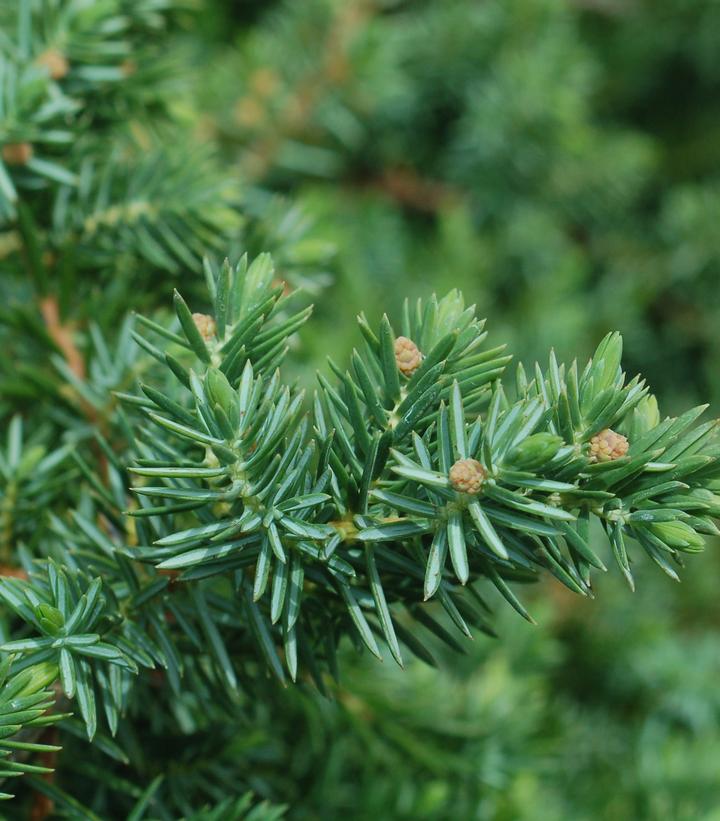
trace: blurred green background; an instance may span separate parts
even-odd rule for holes
[[[341,363],[357,341],[354,314],[397,313],[402,300],[459,287],[487,318],[492,337],[528,364],[554,346],[562,358],[586,357],[609,328],[625,335],[627,370],[647,375],[667,414],[699,401],[720,400],[720,2],[689,0],[303,0],[243,2],[207,2],[200,26],[187,41],[187,58],[197,64],[193,106],[202,111],[197,128],[242,175],[245,213],[261,213],[263,229],[247,234],[252,250],[274,249],[282,266],[306,261],[328,278],[318,297],[314,329],[303,336],[296,367],[308,384],[328,353]],[[414,663],[404,672],[348,655],[337,704],[295,692],[283,694],[240,746],[249,763],[248,781],[260,792],[291,805],[290,818],[405,819],[720,819],[720,562],[714,549],[689,566],[680,585],[643,566],[633,595],[614,571],[600,582],[596,602],[575,600],[551,582],[529,594],[537,628],[498,606],[498,640],[478,638],[462,657],[443,655],[439,672]],[[288,230],[302,238],[283,259]]]
[[[396,310],[404,297],[457,286],[489,316],[496,335],[526,362],[553,345],[563,357],[587,354],[609,326],[625,334],[628,370],[643,370],[673,407],[699,396],[717,401],[720,250],[718,164],[720,157],[720,49],[720,4],[711,0],[627,0],[538,0],[411,2],[299,0],[287,3],[219,4],[225,16],[211,15],[198,91],[208,134],[220,140],[229,159],[239,162],[249,184],[291,196],[314,220],[317,240],[336,244],[335,284],[320,306],[321,317],[338,336],[337,353],[350,347],[348,329],[357,310]]]

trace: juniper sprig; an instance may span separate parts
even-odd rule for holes
[[[407,17],[380,7],[346,15],[342,2],[324,17],[323,70],[318,77],[302,46],[293,56],[276,28],[227,58],[234,96],[238,89],[235,61],[247,49],[251,79],[239,106],[224,105],[225,151],[244,129],[255,135],[237,161],[197,145],[193,105],[173,92],[189,79],[181,35],[188,4],[171,0],[30,0],[0,9],[0,259],[2,270],[0,414],[8,423],[0,450],[0,796],[9,799],[14,776],[69,817],[188,818],[276,819],[282,811],[237,791],[239,728],[262,722],[268,739],[277,740],[280,727],[266,715],[282,686],[331,694],[347,644],[403,667],[410,654],[433,666],[439,642],[456,651],[476,632],[494,635],[491,603],[498,597],[532,621],[516,587],[547,575],[581,597],[595,594],[594,580],[614,562],[632,589],[636,563],[646,557],[675,579],[686,555],[699,552],[720,513],[720,454],[716,421],[698,422],[704,407],[664,419],[646,383],[622,372],[622,340],[610,332],[585,365],[556,361],[508,373],[511,358],[457,292],[406,304],[399,318],[358,319],[357,345],[345,363],[329,359],[311,396],[298,389],[284,363],[312,314],[304,295],[324,285],[329,246],[311,236],[302,210],[239,182],[293,174],[318,179],[377,164],[377,187],[411,208],[436,210],[445,230],[443,265],[454,274],[473,253],[444,254],[458,239],[486,240],[446,212],[468,161],[495,192],[498,241],[522,256],[536,253],[535,232],[565,237],[579,191],[604,189],[598,178],[617,179],[617,152],[587,179],[561,193],[534,172],[535,158],[512,184],[543,189],[531,202],[564,202],[546,222],[507,192],[508,176],[487,173],[510,144],[504,137],[475,162],[463,146],[480,126],[506,129],[505,118],[484,116],[507,93],[480,95],[465,66],[453,83],[459,107],[454,159],[443,184],[417,175],[435,148],[409,153],[409,169],[396,168],[397,148],[364,151],[376,137],[362,125],[364,100],[382,97],[372,122],[397,138],[397,105],[420,80],[395,82],[428,62],[415,59],[421,19],[384,41],[373,32]],[[469,56],[477,53],[477,35],[502,50],[505,14],[481,12],[471,22],[461,3],[455,11]],[[241,787],[270,798],[280,794],[253,770]],[[555,48],[541,52],[561,55],[573,34],[560,11]],[[307,28],[305,11],[284,5],[288,33]],[[544,287],[558,279],[553,251],[542,264]],[[512,59],[490,85],[517,84]],[[398,264],[382,234],[384,271]],[[280,46],[284,73],[265,64]],[[162,311],[169,282],[183,286]],[[446,724],[432,728],[445,746]],[[404,109],[428,114],[410,98]],[[495,291],[508,268],[497,265]],[[548,310],[545,293],[534,311]]]
[[[608,551],[632,587],[632,563],[643,553],[675,579],[684,555],[701,551],[705,534],[718,533],[712,519],[720,512],[717,423],[694,424],[703,407],[661,421],[656,402],[639,376],[628,382],[621,368],[621,338],[609,333],[585,367],[559,365],[554,355],[530,376],[519,366],[512,381],[503,376],[510,358],[502,346],[487,347],[484,325],[458,293],[408,304],[396,329],[385,315],[375,328],[361,315],[359,344],[345,370],[331,360],[312,400],[283,378],[279,369],[294,337],[311,314],[277,281],[271,259],[265,256],[206,269],[212,313],[193,312],[177,291],[174,298],[176,321],[169,325],[138,316],[135,339],[156,366],[139,369],[155,382],[121,394],[110,432],[98,436],[106,474],[99,477],[88,460],[75,456],[87,484],[72,515],[52,515],[45,557],[21,553],[24,572],[0,579],[0,598],[18,619],[0,651],[15,654],[15,671],[53,668],[64,695],[76,702],[90,738],[97,732],[99,710],[114,735],[159,665],[177,699],[200,685],[231,705],[242,681],[271,672],[279,681],[309,679],[323,690],[326,674],[337,675],[337,649],[345,636],[382,658],[381,641],[400,666],[407,651],[433,664],[423,631],[428,630],[453,647],[475,629],[492,634],[485,588],[492,585],[523,617],[531,619],[511,583],[532,581],[546,571],[575,593],[592,596],[592,574],[605,571]],[[20,457],[19,431],[14,431],[3,466],[4,480],[33,482],[25,473],[65,470],[60,459]],[[610,550],[604,552],[590,534],[595,522],[604,530]]]

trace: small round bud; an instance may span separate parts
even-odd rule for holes
[[[54,48],[50,48],[39,55],[36,60],[36,63],[44,67],[48,70],[50,77],[54,80],[59,80],[64,78],[68,73],[70,66],[68,60],[62,52]]]
[[[395,340],[394,347],[394,351],[397,365],[399,370],[404,376],[409,377],[415,372],[422,362],[422,355],[416,344],[407,337],[401,336]]]
[[[209,315],[198,313],[193,313],[192,316],[194,322],[203,339],[207,342],[214,338],[216,334],[216,324],[213,318]]]
[[[483,484],[487,476],[487,470],[480,462],[474,459],[462,459],[455,462],[450,471],[449,476],[452,487],[459,492],[477,495],[481,490]]]
[[[608,428],[602,431],[591,438],[589,456],[591,462],[606,462],[615,460],[623,457],[627,454],[629,446],[628,438]]]
[[[17,143],[8,143],[2,146],[1,156],[4,162],[11,166],[24,166],[32,159],[34,151],[30,142],[19,142]]]

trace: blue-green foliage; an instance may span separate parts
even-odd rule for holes
[[[719,723],[715,532],[719,505],[716,424],[685,408],[718,396],[719,212],[718,4],[692,0],[624,3],[565,0],[288,0],[284,2],[33,0],[0,8],[0,295],[0,649],[0,790],[5,816],[270,821],[280,818],[675,819],[716,819]],[[400,335],[416,342],[423,362],[416,372],[398,372],[393,345]],[[596,461],[591,448],[619,448],[613,459]]]

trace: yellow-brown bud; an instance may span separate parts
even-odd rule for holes
[[[394,351],[397,365],[399,370],[404,376],[409,377],[415,372],[422,362],[422,355],[416,344],[407,337],[401,336],[395,340],[394,347]]]
[[[629,446],[628,438],[608,428],[602,431],[591,438],[589,456],[591,462],[606,462],[615,460],[623,457],[627,454]]]
[[[68,60],[62,52],[54,48],[50,48],[39,55],[36,60],[36,63],[44,67],[48,70],[50,77],[54,80],[59,80],[64,78],[68,73],[70,66]]]
[[[216,324],[213,318],[209,315],[198,313],[193,313],[192,316],[194,322],[200,334],[206,342],[214,338],[216,334]]]
[[[17,143],[8,143],[2,146],[1,154],[4,162],[11,166],[24,166],[32,159],[34,151],[30,142],[19,142]]]
[[[449,476],[452,487],[459,492],[477,495],[481,491],[483,483],[487,477],[487,469],[477,460],[468,458],[459,460],[455,462],[450,471]]]

